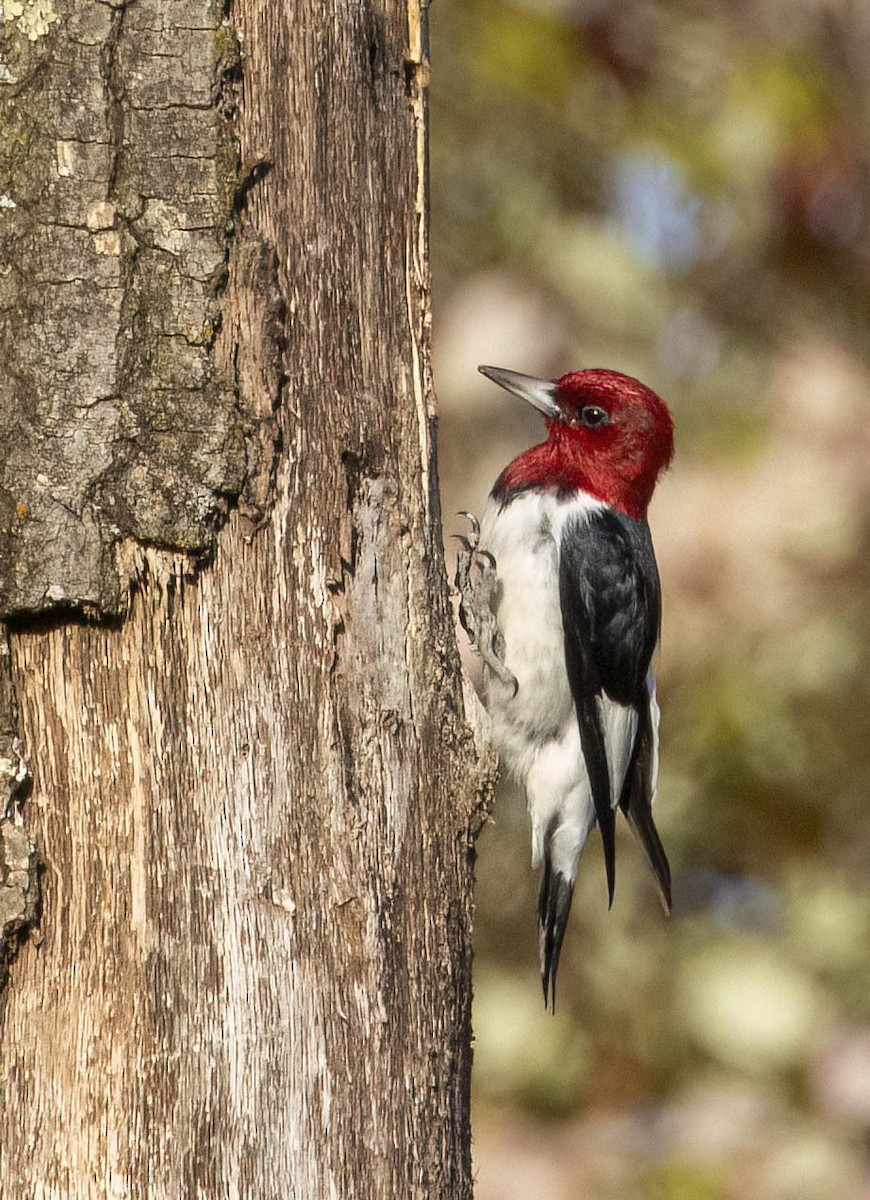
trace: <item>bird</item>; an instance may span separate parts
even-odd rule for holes
[[[545,1005],[555,1012],[556,980],[581,852],[596,823],[602,840],[609,907],[614,899],[616,808],[621,809],[647,857],[666,913],[671,911],[671,870],[651,814],[657,786],[659,713],[652,661],[661,630],[661,586],[646,513],[657,481],[674,456],[674,423],[665,402],[639,380],[614,370],[590,367],[550,380],[483,365],[481,373],[543,414],[547,439],[514,458],[497,477],[481,522],[470,516],[472,527],[456,560],[461,619],[484,661],[484,701],[501,761],[525,789],[532,828],[532,863],[541,869],[538,914],[541,974]]]

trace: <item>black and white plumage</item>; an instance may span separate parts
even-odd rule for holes
[[[598,378],[628,380],[611,372],[581,372],[553,384],[486,368],[497,380],[544,410],[551,438],[510,465],[496,483],[481,525],[478,548],[494,566],[496,581],[490,602],[500,637],[501,661],[485,667],[486,703],[505,766],[525,787],[532,826],[532,859],[542,868],[539,907],[541,966],[545,1002],[554,1003],[556,977],[581,851],[596,822],[602,835],[609,898],[612,903],[615,878],[615,812],[620,807],[643,846],[667,911],[671,905],[669,865],[651,817],[657,778],[659,713],[651,664],[659,633],[661,606],[659,577],[644,508],[622,485],[610,488],[601,484],[603,442],[582,435],[564,444],[564,429],[595,400],[597,426],[619,422],[621,398],[593,390]],[[608,452],[621,462],[626,439]],[[589,374],[585,388],[563,386]]]

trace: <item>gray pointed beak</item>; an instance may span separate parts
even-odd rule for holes
[[[482,365],[477,370],[497,384],[526,401],[548,418],[553,419],[563,419],[564,415],[557,401],[557,390],[554,382],[533,377],[514,371]]]

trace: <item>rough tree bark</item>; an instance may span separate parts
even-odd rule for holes
[[[0,999],[0,1193],[5,1197],[451,1197],[471,1196],[469,1134],[471,849],[487,783],[466,718],[440,542],[430,371],[426,205],[426,15],[423,0],[235,1],[229,14],[211,0],[1,0],[0,60],[0,614],[9,629],[8,653],[0,656],[0,772],[9,802],[0,830],[0,933],[10,974]]]

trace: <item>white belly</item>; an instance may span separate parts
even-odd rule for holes
[[[505,642],[505,663],[518,682],[516,695],[493,675],[487,679],[487,705],[495,725],[495,735],[510,770],[525,781],[529,753],[542,744],[561,737],[568,723],[575,723],[574,707],[565,665],[564,639],[559,592],[559,540],[567,503],[538,492],[529,492],[517,498],[502,511],[492,500],[483,517],[480,545],[495,557],[498,582],[496,618]]]

